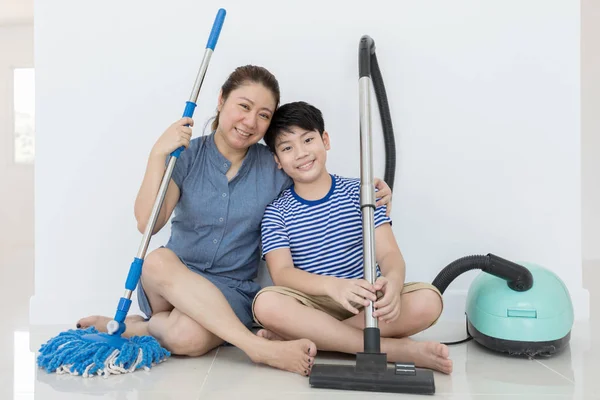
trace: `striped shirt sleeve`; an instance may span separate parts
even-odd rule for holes
[[[263,257],[269,252],[281,248],[290,248],[290,242],[282,214],[279,209],[272,204],[269,204],[265,210],[261,226],[262,250],[262,255]]]

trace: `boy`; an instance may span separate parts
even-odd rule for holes
[[[449,374],[453,370],[446,345],[433,342],[416,342],[407,337],[434,325],[442,310],[442,298],[438,290],[428,283],[405,283],[405,265],[391,228],[391,220],[386,214],[386,206],[377,208],[375,214],[375,242],[378,277],[373,286],[363,279],[362,230],[362,216],[360,206],[360,180],[331,175],[326,168],[326,156],[330,143],[321,112],[305,102],[294,102],[282,106],[275,112],[264,140],[273,152],[277,164],[294,180],[294,185],[266,208],[262,223],[262,239],[263,253],[275,286],[263,288],[254,299],[253,310],[255,321],[266,329],[259,330],[259,335],[272,340],[310,339],[322,350],[354,354],[363,350],[364,307],[374,300],[374,316],[378,318],[381,335],[381,351],[386,353],[390,362],[413,362],[416,366],[433,369]]]

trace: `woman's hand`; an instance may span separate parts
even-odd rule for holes
[[[378,178],[374,178],[374,185],[377,190],[375,194],[377,200],[376,204],[376,208],[383,205],[387,205],[386,215],[389,217],[391,213],[392,203],[391,204],[392,198],[392,193],[391,189],[386,182]]]
[[[162,134],[153,147],[152,152],[154,154],[164,156],[170,155],[175,150],[182,146],[188,149],[190,142],[192,133],[193,119],[185,117],[174,123]]]

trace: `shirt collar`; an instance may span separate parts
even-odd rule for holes
[[[214,140],[215,130],[206,138],[206,146],[209,160],[214,164],[216,168],[224,174],[226,174],[230,167],[232,163],[224,156],[220,153],[218,149]],[[243,175],[241,174],[246,173],[251,166],[254,159],[257,144],[254,144],[249,148],[247,153],[242,162],[242,164],[238,172],[238,175]]]

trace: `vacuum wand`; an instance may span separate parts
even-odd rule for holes
[[[372,155],[372,133],[370,111],[371,107],[370,94],[371,89],[370,66],[370,55],[373,44],[372,38],[364,37],[360,41],[359,68],[359,102],[360,124],[360,150],[361,176],[360,199],[362,218],[364,273],[364,277],[372,286],[376,280],[376,266],[374,236],[374,212],[376,207]],[[364,353],[380,353],[380,334],[378,326],[378,320],[373,316],[374,306],[373,301],[365,310]]]
[[[125,331],[125,326],[124,322],[131,304],[131,296],[139,281],[145,256],[154,230],[159,213],[163,203],[174,168],[177,160],[184,148],[183,146],[172,152],[160,185],[159,190],[143,235],[141,243],[136,256],[130,267],[125,286],[126,289],[123,297],[120,299],[114,319],[107,324],[108,333],[120,335]],[[198,96],[213,53],[217,43],[224,21],[227,12],[221,8],[218,12],[214,21],[205,50],[201,65],[199,70],[191,93],[189,99],[186,104],[182,117],[192,117],[194,113]]]

